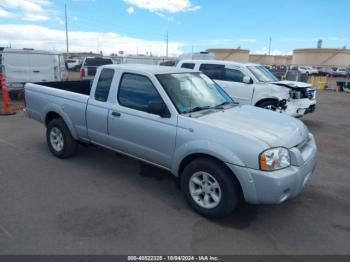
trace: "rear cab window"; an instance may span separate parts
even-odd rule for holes
[[[189,69],[193,70],[195,66],[195,64],[193,63],[183,63],[181,66],[181,68]]]
[[[96,86],[95,95],[95,100],[102,102],[106,102],[108,98],[110,90],[110,89],[114,75],[114,71],[115,70],[106,68],[102,70],[99,77],[98,82]]]
[[[86,58],[84,64],[84,66],[91,67],[98,67],[104,65],[113,64],[113,63],[112,59],[106,58]]]
[[[202,64],[199,69],[199,70],[212,79],[217,80],[224,80],[225,72],[225,65],[213,64]]]
[[[145,76],[136,74],[128,73],[124,73],[122,77],[118,91],[118,101],[120,105],[133,109],[145,112],[147,112],[148,107],[150,102],[163,102],[163,100],[159,94],[157,90],[149,78]]]

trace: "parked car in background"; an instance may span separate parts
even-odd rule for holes
[[[287,67],[283,66],[275,66],[268,70],[279,80],[283,80],[281,79],[285,76],[287,69]]]
[[[214,218],[227,216],[235,209],[241,199],[253,204],[279,204],[300,194],[315,170],[317,154],[315,139],[302,122],[284,115],[246,105],[242,106],[235,104],[222,88],[202,73],[170,67],[135,65],[108,65],[99,68],[91,89],[89,81],[58,83],[26,84],[25,88],[26,112],[28,116],[45,124],[48,147],[54,156],[67,159],[76,153],[78,142],[95,144],[135,158],[169,171],[178,178],[185,197],[191,207],[203,216]]]
[[[67,59],[65,63],[66,63],[66,66],[68,70],[79,71],[81,67],[82,64],[80,59],[74,59],[70,58],[72,59]]]
[[[64,62],[64,58],[61,54],[53,52],[30,49],[20,49],[4,48],[0,53],[0,71],[5,75],[7,83],[7,87],[11,98],[14,99],[21,95],[25,82],[37,82],[60,81],[68,79],[68,74]]]
[[[178,63],[177,67],[197,70],[202,72],[214,80],[237,102],[241,104],[247,104],[275,111],[282,112],[295,117],[300,117],[306,114],[314,112],[316,105],[316,89],[309,84],[300,82],[286,81],[280,81],[267,69],[263,65],[248,63],[240,63],[228,61],[209,60],[183,60]]]
[[[111,58],[103,57],[87,57],[83,59],[82,66],[80,70],[80,77],[83,79],[93,79],[97,71],[97,68],[104,65],[113,64],[113,60]]]
[[[338,75],[336,71],[337,70],[331,67],[318,67],[319,74],[322,75],[330,77],[334,77]]]
[[[346,68],[339,68],[336,70],[336,74],[339,76],[350,77],[350,67]]]
[[[311,75],[317,74],[320,72],[317,69],[310,66],[300,66],[296,68],[298,69],[297,70],[302,74],[304,74]]]

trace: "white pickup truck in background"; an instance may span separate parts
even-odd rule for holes
[[[237,102],[241,104],[247,104],[275,111],[279,111],[295,117],[301,117],[306,114],[314,112],[316,108],[316,89],[310,84],[301,82],[287,81],[280,81],[267,69],[262,65],[247,63],[240,63],[228,61],[206,60],[182,60],[177,65],[178,68],[183,68],[201,71],[214,80]]]

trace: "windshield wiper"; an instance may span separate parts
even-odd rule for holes
[[[205,110],[211,109],[213,107],[207,106],[197,106],[199,107],[194,107],[193,109],[182,112],[185,113],[191,113],[200,111]]]
[[[223,106],[233,104],[237,104],[233,101],[226,101],[214,107],[216,109],[221,109]]]

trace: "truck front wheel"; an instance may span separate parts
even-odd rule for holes
[[[78,146],[77,142],[72,136],[68,128],[65,123],[62,119],[55,119],[48,123],[46,134],[48,146],[52,154],[57,157],[62,159],[71,157],[76,153]]]
[[[221,218],[230,215],[238,204],[239,198],[239,190],[238,183],[231,172],[221,163],[215,159],[207,158],[198,158],[187,165],[184,170],[181,177],[181,187],[187,201],[192,208],[200,214],[209,218]]]
[[[258,104],[257,106],[261,108],[266,109],[272,111],[277,111],[278,107],[278,102],[274,100],[265,100],[267,101],[263,101],[263,102]]]

